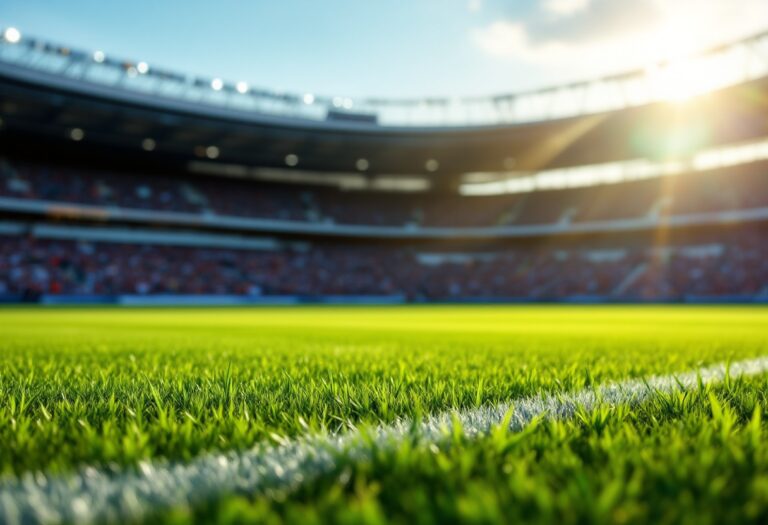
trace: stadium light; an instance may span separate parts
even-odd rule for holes
[[[348,98],[346,98],[345,100],[344,98],[342,105],[344,109],[352,109],[353,105],[353,103],[352,99]]]
[[[78,142],[82,140],[84,140],[83,139],[85,135],[84,131],[80,128],[72,128],[69,133],[69,137],[74,141]]]
[[[206,157],[212,160],[218,158],[220,154],[220,152],[219,147],[211,145],[213,146],[208,146],[205,151],[205,153]]]
[[[156,147],[156,142],[154,139],[150,138],[145,138],[142,142],[142,149],[146,151],[153,151]]]
[[[221,78],[214,78],[211,82],[211,88],[216,91],[219,91],[223,89],[224,84]]]
[[[102,63],[105,61],[106,57],[104,52],[102,51],[95,51],[93,54],[93,58],[94,62],[98,63]]]
[[[367,171],[370,166],[370,164],[368,160],[364,158],[361,158],[356,161],[356,167],[358,171]]]
[[[304,93],[303,100],[304,104],[309,105],[313,104],[315,101],[315,97],[314,95],[310,93],[306,93],[305,95]]]
[[[241,81],[236,84],[236,88],[237,92],[241,94],[245,94],[248,92],[249,88],[248,84],[243,81]]]
[[[17,28],[13,27],[7,27],[3,33],[3,37],[5,41],[11,44],[17,44],[21,39],[21,33]]]
[[[149,71],[149,67],[147,63],[142,61],[137,64],[136,69],[138,73],[143,75],[148,73]]]
[[[435,159],[430,159],[426,161],[425,165],[425,169],[430,172],[434,172],[438,170],[439,168],[439,162]]]
[[[299,162],[299,157],[295,154],[287,154],[285,158],[285,164],[290,167],[295,167]]]

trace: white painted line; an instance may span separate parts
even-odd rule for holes
[[[657,392],[669,392],[722,381],[728,372],[731,377],[750,376],[768,372],[768,357],[731,363],[730,367],[720,364],[676,375],[655,376],[642,380],[629,380],[571,393],[540,395],[494,406],[437,414],[418,424],[405,420],[371,430],[367,437],[358,431],[328,436],[309,436],[274,445],[261,444],[246,452],[207,454],[186,463],[157,462],[141,464],[138,469],[110,472],[87,468],[74,475],[48,478],[39,474],[30,474],[0,483],[0,522],[7,524],[117,522],[139,519],[150,512],[180,505],[189,505],[228,493],[271,493],[291,490],[319,476],[333,472],[340,455],[353,461],[370,457],[371,439],[379,447],[393,446],[406,437],[428,442],[441,441],[458,421],[465,436],[481,435],[502,422],[514,406],[510,422],[510,431],[519,431],[536,418],[568,419],[581,407],[589,411],[599,405],[614,406],[622,404],[637,405]]]

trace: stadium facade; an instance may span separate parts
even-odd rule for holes
[[[83,51],[29,37],[7,27],[0,48],[0,301],[219,304],[324,302],[487,301],[768,301],[768,32],[676,63],[536,92],[471,99],[380,100],[277,93],[217,78],[194,78],[145,63],[113,58],[101,51]]]

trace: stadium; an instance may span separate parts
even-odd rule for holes
[[[768,430],[765,423],[768,379],[768,32],[755,33],[673,60],[545,88],[484,96],[419,98],[353,97],[273,90],[226,78],[199,75],[36,35],[8,25],[0,28],[0,214],[0,522],[5,523],[465,523],[747,523],[768,520]]]

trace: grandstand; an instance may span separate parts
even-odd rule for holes
[[[30,38],[6,27],[0,51],[0,301],[229,304],[318,302],[527,301],[767,301],[768,289],[768,33],[708,51],[680,63],[529,93],[460,100],[357,100],[308,94],[280,94],[217,78],[196,78],[133,61]],[[732,72],[684,93],[666,90],[666,77],[726,62]]]

